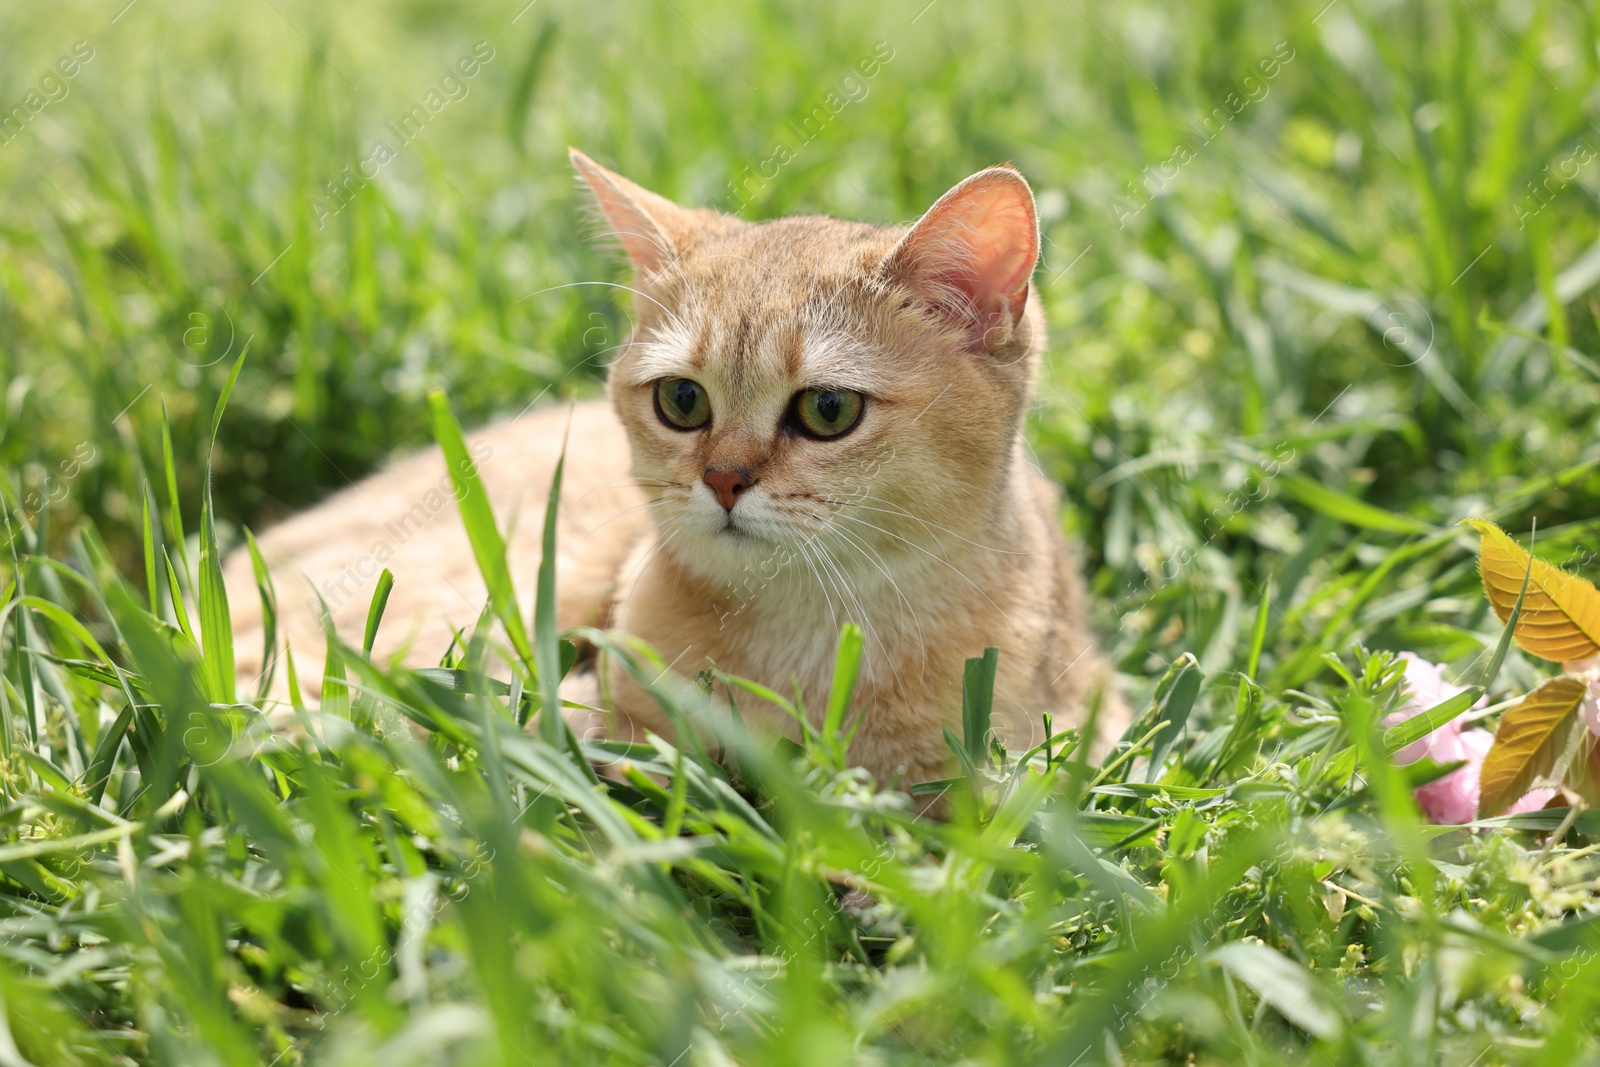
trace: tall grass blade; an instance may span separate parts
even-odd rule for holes
[[[837,743],[841,738],[845,719],[854,696],[861,670],[864,647],[864,632],[854,623],[845,623],[841,630],[836,648],[835,665],[822,732],[825,743]],[[842,750],[838,753],[841,762],[844,754]]]
[[[505,628],[513,649],[531,676],[538,676],[535,655],[530,644],[506,560],[506,547],[462,432],[443,393],[436,390],[428,394],[435,435],[443,451],[450,478],[473,552],[488,591],[493,612]]]
[[[274,678],[278,659],[277,624],[278,614],[275,587],[267,566],[252,531],[246,526],[244,533],[252,567],[252,571],[261,603],[263,639],[262,667],[258,681],[257,694],[258,702],[265,699]]]
[[[248,341],[233,365],[215,406],[211,423],[211,436],[202,489],[201,514],[201,548],[199,574],[198,607],[202,648],[210,694],[215,702],[230,704],[236,702],[235,663],[230,609],[223,575],[215,523],[215,505],[212,490],[212,466],[210,456],[228,399],[247,357]]]
[[[988,647],[981,656],[967,659],[963,672],[962,715],[964,748],[973,765],[982,765],[987,759],[995,683],[997,675],[999,652],[998,647]]]
[[[393,575],[388,568],[384,568],[380,574],[370,603],[363,634],[362,650],[364,654],[370,657],[381,621],[394,583]]]
[[[544,516],[534,609],[534,649],[540,698],[539,733],[553,747],[563,745],[568,732],[559,696],[561,678],[556,586],[558,516],[566,453],[566,439],[552,474]],[[525,723],[518,708],[519,722]]]

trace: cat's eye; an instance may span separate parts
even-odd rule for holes
[[[861,418],[865,405],[865,396],[849,390],[811,389],[797,394],[794,400],[791,417],[795,425],[803,432],[812,437],[824,439],[840,437],[855,427]]]
[[[687,431],[703,427],[711,417],[710,401],[704,388],[694,381],[684,378],[670,378],[659,381],[656,385],[654,394],[656,415],[665,424],[674,429]]]

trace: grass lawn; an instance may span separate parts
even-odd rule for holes
[[[696,0],[347,3],[70,0],[0,9],[0,488],[6,515],[0,627],[0,1066],[92,1064],[883,1064],[1567,1064],[1600,1057],[1600,816],[1580,802],[1451,828],[1430,821],[1414,793],[1453,765],[1390,756],[1414,736],[1381,729],[1431,707],[1442,722],[1478,695],[1433,703],[1400,685],[1404,650],[1487,692],[1469,731],[1488,728],[1557,668],[1511,643],[1480,581],[1474,517],[1495,521],[1557,569],[1600,579],[1600,16],[1576,3],[1207,0],[1172,5],[894,0],[884,5]],[[1059,722],[1045,745],[1008,751],[976,671],[945,822],[848,770],[837,732],[780,751],[720,724],[744,771],[734,778],[697,748],[608,745],[524,726],[553,690],[562,636],[531,621],[550,588],[515,590],[536,647],[509,687],[486,678],[487,647],[472,634],[439,671],[388,670],[347,646],[332,665],[349,683],[303,696],[316,741],[273,736],[249,691],[236,692],[217,559],[257,531],[456,425],[600,390],[605,356],[630,330],[620,259],[597,240],[565,158],[569,143],[666,196],[759,219],[804,211],[905,223],[967,173],[1009,159],[1034,183],[1047,243],[1036,281],[1053,333],[1028,440],[1065,489],[1064,529],[1084,546],[1100,632],[1142,717],[1117,751],[1094,761]],[[699,686],[655,683],[675,715],[712,716]],[[1593,797],[1589,733],[1573,729],[1573,795]],[[858,638],[841,634],[841,701]],[[618,645],[651,678],[649,651]]]

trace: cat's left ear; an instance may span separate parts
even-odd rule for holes
[[[1025,309],[1031,275],[1039,255],[1039,231],[1033,194],[1023,176],[1010,166],[997,166],[978,172],[949,190],[906,234],[884,261],[880,273],[907,282],[937,314],[968,330],[976,347],[991,349],[1008,342]]]
[[[642,277],[656,272],[676,258],[703,233],[737,224],[737,220],[713,211],[684,208],[603,167],[575,148],[569,148],[569,156],[578,173],[593,194],[598,207],[626,252],[637,274]]]

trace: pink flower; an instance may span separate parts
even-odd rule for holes
[[[1588,684],[1588,691],[1581,709],[1581,713],[1588,728],[1593,735],[1600,736],[1600,656],[1586,660],[1566,663],[1562,665],[1566,673],[1586,680]]]
[[[1436,824],[1456,825],[1472,821],[1476,817],[1480,791],[1481,766],[1494,741],[1491,732],[1480,728],[1464,729],[1459,717],[1396,753],[1396,762],[1406,765],[1425,757],[1442,764],[1466,761],[1461,767],[1417,789],[1416,798],[1425,815]],[[1400,653],[1406,667],[1402,687],[1408,698],[1404,707],[1384,719],[1384,726],[1394,726],[1463,691],[1465,687],[1452,685],[1443,679],[1439,667],[1409,652]],[[1507,814],[1538,810],[1557,793],[1553,788],[1533,789],[1509,808]],[[1600,719],[1600,710],[1589,721],[1592,729]],[[1590,702],[1595,700],[1596,688],[1592,683]],[[1487,701],[1481,698],[1474,707],[1483,707]]]
[[[1465,687],[1453,685],[1444,680],[1439,667],[1410,652],[1401,652],[1400,657],[1406,664],[1402,687],[1408,698],[1404,706],[1384,720],[1384,726],[1396,725],[1464,691]],[[1441,764],[1467,758],[1460,741],[1462,726],[1458,717],[1432,733],[1400,750],[1396,755],[1396,761],[1403,765],[1412,763],[1426,756]],[[1485,697],[1475,704],[1474,708],[1486,706]]]

